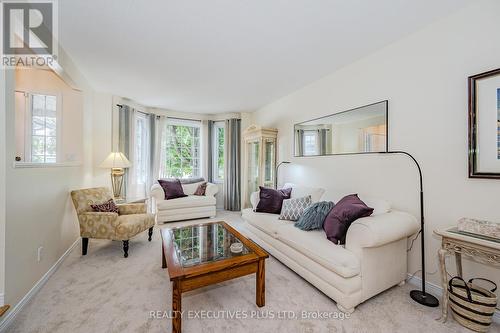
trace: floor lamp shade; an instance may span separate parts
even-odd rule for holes
[[[111,169],[111,178],[114,198],[117,199],[121,198],[121,195],[123,183],[124,169],[131,166],[130,162],[124,154],[120,152],[111,152],[108,156],[100,165],[100,169],[101,168]]]

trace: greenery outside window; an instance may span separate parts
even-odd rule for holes
[[[28,113],[26,119],[25,157],[28,157],[28,162],[37,163],[57,163],[58,157],[58,151],[60,143],[59,137],[61,120],[58,110],[58,98],[54,95],[32,94],[28,94],[29,106]]]
[[[224,164],[225,130],[225,124],[222,120],[221,122],[215,122],[213,130],[213,150],[212,155],[214,158],[212,159],[213,163],[213,182],[220,183],[224,181]]]
[[[198,121],[194,121],[168,118],[167,122],[164,140],[165,157],[163,161],[161,178],[189,178],[201,176],[200,163],[200,150],[201,152],[200,137],[201,123]]]

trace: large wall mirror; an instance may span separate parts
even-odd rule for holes
[[[388,101],[380,102],[345,111],[294,125],[295,144],[294,153],[295,157],[308,156],[319,156],[341,154],[352,154],[382,152],[387,151],[388,145]]]

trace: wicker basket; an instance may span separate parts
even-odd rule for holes
[[[493,293],[497,287],[494,282],[484,279],[470,279],[468,283],[458,276],[452,278],[449,282],[449,303],[455,320],[465,327],[478,332],[487,332],[492,321],[492,318],[496,308],[497,302],[497,296]],[[491,291],[485,289],[473,283],[474,280],[484,280],[495,285]]]

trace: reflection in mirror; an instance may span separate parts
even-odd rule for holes
[[[297,124],[294,126],[295,138],[295,156],[318,156],[340,154],[383,152],[387,151],[387,101],[376,103]]]

